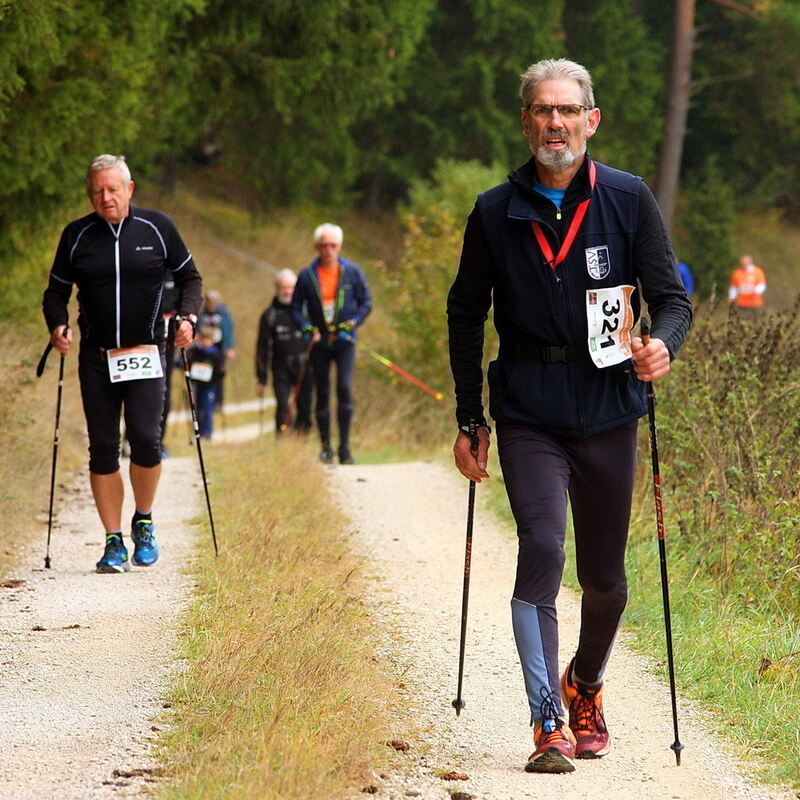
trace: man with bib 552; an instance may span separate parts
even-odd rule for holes
[[[175,226],[164,213],[131,206],[134,184],[123,156],[100,155],[90,163],[85,188],[95,212],[68,224],[62,233],[43,300],[43,310],[54,349],[65,355],[70,349],[73,331],[68,326],[68,304],[74,284],[78,289],[78,324],[81,332],[78,372],[89,441],[90,482],[98,513],[106,531],[105,552],[95,567],[99,573],[118,573],[130,570],[130,565],[151,566],[159,557],[151,511],[161,471],[161,419],[165,393],[165,336],[161,302],[166,281],[173,279],[178,293],[176,308],[181,321],[175,330],[174,345],[185,348],[192,340],[202,293],[201,278]],[[130,447],[130,479],[136,506],[131,528],[134,551],[130,559],[123,538],[121,519],[124,489],[120,471],[120,416],[123,406],[126,431]]]
[[[500,353],[489,366],[490,412],[495,421],[500,463],[518,532],[518,564],[510,610],[534,729],[534,750],[525,766],[528,772],[570,772],[576,758],[601,757],[611,746],[602,708],[603,675],[627,598],[624,561],[636,457],[637,420],[647,413],[645,384],[667,373],[691,322],[691,306],[681,282],[669,238],[653,195],[640,178],[592,161],[586,151],[587,139],[596,133],[600,120],[588,72],[575,62],[559,59],[535,63],[521,76],[522,131],[534,156],[504,183],[480,195],[467,223],[459,269],[448,298],[451,367],[455,382],[459,431],[454,447],[456,466],[472,481],[485,479],[490,434],[482,404],[483,327],[492,303]],[[556,601],[563,569],[567,495],[572,509],[578,577],[582,588],[581,627],[575,655],[563,672],[559,669]],[[646,346],[630,333],[640,311],[640,290],[652,318],[652,337]]]

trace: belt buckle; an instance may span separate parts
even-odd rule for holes
[[[544,362],[549,364],[560,363],[566,363],[567,359],[566,354],[567,348],[562,346],[563,347],[552,347],[544,348],[543,354],[545,355]]]

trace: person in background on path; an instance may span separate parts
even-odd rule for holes
[[[220,292],[216,290],[211,290],[206,293],[205,301],[201,309],[198,321],[198,329],[205,326],[211,326],[214,330],[214,343],[219,347],[223,360],[222,367],[218,375],[215,391],[216,403],[216,408],[221,409],[224,401],[224,382],[228,367],[235,359],[234,325],[232,315],[227,306],[223,304]]]
[[[729,302],[735,304],[740,314],[747,316],[756,315],[763,308],[763,295],[766,290],[766,280],[764,272],[761,267],[755,265],[752,256],[744,253],[739,259],[739,266],[732,271],[729,289]]]
[[[684,261],[679,261],[677,265],[680,277],[687,294],[689,296],[694,294],[695,287],[693,275],[688,265]]]
[[[289,426],[300,433],[309,433],[311,426],[312,371],[309,364],[309,345],[305,342],[303,333],[292,315],[291,302],[297,278],[291,269],[283,269],[276,276],[276,294],[270,305],[264,310],[260,318],[256,347],[255,369],[257,378],[256,396],[263,397],[270,365],[276,402],[275,430],[278,435]],[[297,393],[294,419],[290,419],[291,394],[296,389]]]
[[[70,352],[73,336],[67,308],[74,284],[78,290],[80,342],[78,373],[88,431],[90,482],[97,510],[106,533],[104,554],[95,566],[99,573],[118,573],[130,570],[130,565],[151,566],[159,557],[152,510],[161,471],[161,421],[165,394],[164,321],[159,311],[164,284],[172,278],[179,292],[176,305],[182,321],[175,331],[175,344],[183,348],[191,342],[202,296],[202,282],[191,256],[172,221],[164,213],[131,205],[134,186],[125,157],[106,154],[96,157],[87,168],[86,190],[94,212],[68,224],[62,232],[42,304],[52,346],[62,355]],[[121,522],[124,489],[120,471],[120,415],[123,410],[130,451],[130,477],[136,508],[130,528],[135,551],[130,559],[124,543]]]
[[[638,418],[647,413],[645,383],[666,375],[691,323],[691,305],[680,280],[668,234],[652,193],[640,178],[593,161],[587,153],[587,140],[596,133],[601,118],[587,69],[571,61],[556,58],[535,63],[521,77],[521,128],[534,156],[500,185],[480,195],[467,221],[459,267],[447,301],[450,361],[455,384],[458,433],[453,449],[457,468],[471,481],[485,480],[490,434],[482,403],[484,326],[493,303],[500,352],[488,369],[490,412],[495,421],[500,463],[518,534],[518,563],[510,612],[534,729],[534,749],[525,768],[527,772],[573,772],[575,758],[597,758],[609,752],[610,739],[603,712],[603,676],[628,595],[624,562],[636,461]],[[563,671],[559,670],[556,601],[563,570],[567,496],[572,510],[577,572],[582,591],[581,629],[575,653]],[[652,337],[646,345],[630,333],[644,300],[652,317]]]
[[[216,406],[216,392],[219,385],[218,376],[223,363],[223,356],[220,348],[215,342],[216,330],[213,326],[207,325],[200,328],[199,335],[186,354],[190,369],[190,377],[196,402],[198,429],[201,438],[210,439],[213,431],[213,417]]]
[[[326,463],[332,462],[330,411],[330,366],[335,361],[337,373],[336,385],[339,438],[338,458],[341,464],[354,464],[349,443],[349,436],[354,404],[352,388],[352,377],[356,353],[357,330],[371,311],[372,301],[366,280],[361,268],[340,255],[343,241],[343,230],[337,225],[326,223],[315,228],[313,239],[319,256],[300,272],[292,299],[292,312],[296,323],[304,333],[306,342],[312,345],[310,356],[316,391],[315,413],[321,441],[320,459]]]

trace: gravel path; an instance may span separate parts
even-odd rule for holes
[[[514,573],[516,545],[512,533],[499,529],[488,513],[476,508],[464,688],[466,707],[457,719],[451,704],[456,693],[467,496],[467,482],[452,469],[432,463],[397,464],[329,469],[330,484],[343,510],[352,518],[352,549],[363,554],[365,568],[372,581],[372,598],[387,638],[382,646],[403,681],[420,733],[410,744],[405,774],[376,778],[377,797],[432,799],[456,797],[504,800],[546,796],[578,800],[623,800],[669,798],[673,800],[789,800],[795,793],[758,788],[739,774],[733,758],[725,754],[686,703],[679,704],[680,738],[685,747],[680,768],[669,745],[674,741],[668,689],[649,674],[647,661],[624,646],[624,633],[608,666],[605,710],[612,736],[612,750],[605,759],[578,762],[577,772],[562,776],[526,774],[522,769],[533,747],[524,688],[512,635],[509,602]],[[577,642],[578,605],[575,597],[562,590],[559,600],[563,665]],[[439,776],[451,770],[469,779],[448,781]]]
[[[102,531],[84,475],[76,486],[58,492],[51,547],[52,569],[43,569],[45,537],[29,546],[23,562],[0,592],[0,740],[4,744],[0,765],[0,800],[91,800],[143,796],[143,787],[159,771],[148,750],[167,685],[178,669],[176,620],[189,596],[189,585],[181,569],[189,555],[194,537],[187,521],[201,511],[202,488],[196,458],[166,459],[154,515],[162,558],[152,568],[136,568],[122,575],[98,575],[92,570],[102,551]],[[132,494],[127,486],[124,521],[133,514]]]

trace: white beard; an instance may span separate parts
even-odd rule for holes
[[[544,145],[536,149],[531,142],[530,148],[537,161],[545,167],[556,170],[568,168],[574,164],[577,160],[583,156],[586,151],[586,147],[585,142],[579,152],[573,153],[568,147],[563,150],[557,151],[550,150]]]

